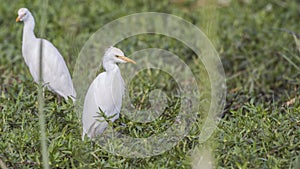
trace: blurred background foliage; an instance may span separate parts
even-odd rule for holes
[[[300,30],[299,18],[300,14],[300,3],[296,0],[271,0],[265,1],[243,0],[220,0],[216,1],[194,0],[169,0],[155,1],[139,0],[135,1],[107,0],[66,0],[62,1],[49,1],[45,37],[57,47],[63,56],[71,73],[81,48],[91,35],[104,25],[120,17],[139,12],[162,12],[176,15],[194,24],[204,31],[215,46],[221,58],[227,78],[227,104],[217,130],[211,139],[216,168],[289,168],[299,154],[300,150],[299,86],[300,82],[299,73],[299,46],[297,46],[297,37]],[[35,34],[39,37],[40,19],[43,11],[40,7],[43,1],[33,0],[12,1],[1,0],[0,11],[0,138],[0,159],[10,168],[41,168],[41,163],[38,126],[36,87],[21,55],[22,35],[23,24],[15,23],[19,7],[26,7],[32,12],[36,22]],[[193,162],[197,157],[189,158],[194,148],[198,146],[198,136],[202,127],[196,127],[173,149],[158,156],[141,159],[130,159],[109,154],[89,141],[82,143],[81,138],[80,120],[73,111],[73,106],[69,103],[58,103],[54,95],[46,92],[45,114],[46,112],[49,159],[53,168],[182,168],[199,167],[197,162]],[[152,41],[145,36],[138,36],[117,45],[127,53],[133,52],[134,49],[151,47],[164,48],[186,58],[186,62],[192,63],[193,71],[205,77],[205,72],[199,60],[195,59],[194,53],[177,41],[162,37]],[[293,104],[286,106],[287,102],[294,99]]]

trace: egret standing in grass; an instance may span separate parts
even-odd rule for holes
[[[16,18],[16,22],[23,21],[24,23],[23,33],[22,48],[22,54],[25,61],[35,82],[39,82],[40,74],[39,76],[40,68],[40,64],[42,64],[42,78],[41,80],[46,87],[55,93],[63,97],[67,100],[69,96],[74,102],[76,96],[76,92],[73,86],[73,83],[69,71],[63,58],[57,49],[48,41],[44,39],[36,38],[34,32],[35,22],[33,17],[29,10],[25,8],[20,8],[18,11],[18,17]],[[40,52],[41,42],[42,44],[42,62],[40,62]]]
[[[111,47],[107,49],[104,55],[102,63],[105,71],[97,76],[91,84],[85,97],[82,119],[83,129],[83,133],[82,138],[84,141],[84,136],[86,135],[91,138],[103,133],[108,124],[103,117],[99,117],[100,113],[100,109],[104,113],[106,117],[111,117],[109,120],[113,122],[119,117],[119,115],[122,103],[122,98],[124,91],[125,87],[123,79],[119,68],[117,63],[123,63],[130,62],[135,64],[134,61],[124,56],[124,54],[119,48]]]

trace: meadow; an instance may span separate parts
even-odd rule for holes
[[[299,100],[300,68],[300,26],[299,22],[300,4],[297,0],[275,0],[269,1],[237,0],[217,2],[200,0],[172,0],[152,1],[140,0],[136,1],[80,0],[48,1],[45,25],[40,26],[44,10],[40,8],[45,1],[1,1],[0,9],[0,143],[0,168],[43,168],[40,139],[37,85],[33,80],[22,56],[22,35],[23,23],[16,23],[17,10],[22,7],[28,8],[35,18],[36,24],[35,32],[38,37],[42,36],[50,41],[58,48],[72,73],[82,47],[92,34],[106,24],[121,17],[140,12],[161,12],[175,15],[199,27],[211,41],[220,57],[225,71],[227,91],[225,108],[221,115],[217,128],[206,143],[199,143],[199,135],[201,131],[201,121],[193,126],[190,132],[171,149],[161,154],[145,158],[128,158],[109,153],[89,139],[82,141],[81,119],[72,102],[59,101],[53,93],[46,91],[45,96],[44,111],[46,124],[47,148],[50,168],[200,168],[204,166],[202,149],[206,148],[211,152],[205,153],[215,168],[296,168],[300,166],[300,104]],[[201,61],[195,58],[195,53],[179,41],[160,35],[139,35],[127,39],[115,45],[127,53],[146,48],[160,48],[173,52],[189,64],[198,81],[209,91],[210,84],[206,84],[207,75]],[[177,109],[175,97],[171,108],[157,121],[149,125],[132,123],[123,116],[112,125],[116,128],[121,127],[124,133],[134,137],[145,137],[166,130],[168,126],[174,122]],[[139,92],[132,94],[134,102],[147,107],[147,102],[139,102],[155,84],[170,83],[166,88],[171,91],[176,86],[171,82],[169,75],[163,74],[157,77],[155,72],[141,74],[149,80],[135,79],[128,88]],[[46,29],[41,33],[42,26]]]

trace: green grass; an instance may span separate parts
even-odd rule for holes
[[[170,150],[156,156],[145,158],[127,158],[111,154],[105,151],[98,145],[89,140],[81,142],[81,124],[80,119],[71,102],[58,102],[56,96],[46,91],[44,109],[46,124],[46,130],[50,167],[55,168],[183,168],[199,167],[197,161],[205,150],[196,153],[194,149],[210,146],[206,150],[213,150],[209,153],[216,168],[288,168],[296,165],[297,158],[299,165],[300,145],[300,108],[299,99],[293,104],[289,106],[283,106],[287,101],[300,95],[299,86],[300,82],[299,73],[299,43],[286,29],[296,33],[300,32],[299,18],[300,4],[297,0],[285,1],[281,0],[265,1],[244,1],[240,0],[232,1],[228,6],[204,7],[194,0],[182,1],[127,1],[129,2],[104,0],[98,1],[78,1],[67,0],[63,1],[50,1],[47,13],[47,22],[44,33],[46,38],[55,44],[62,54],[71,72],[72,72],[80,50],[91,34],[107,23],[117,18],[138,12],[155,11],[177,15],[201,28],[213,42],[221,58],[227,78],[227,102],[224,114],[214,134],[206,144],[199,144],[199,135],[201,131],[201,117],[198,124],[194,124],[192,129],[186,137]],[[41,1],[34,1],[27,3],[23,1],[1,1],[0,12],[0,84],[0,158],[8,168],[42,168],[38,107],[38,95],[37,88],[22,57],[21,50],[22,24],[15,22],[18,8],[26,7],[31,10],[36,20],[36,34],[40,36],[40,21],[43,11],[39,8]],[[198,75],[197,79],[200,84],[204,84],[203,90],[209,90],[209,84],[205,83],[207,75],[200,61],[195,58],[195,54],[187,47],[174,39],[162,36],[139,35],[125,40],[116,45],[126,53],[130,53],[136,50],[152,47],[162,48],[175,53],[187,62],[194,73]],[[125,123],[127,127],[120,127],[123,132],[129,135],[139,137],[146,137],[150,134],[163,131],[171,124],[176,114],[177,106],[170,106],[170,110],[150,125],[133,123],[123,116],[113,124],[116,129]],[[139,103],[139,98],[147,98],[144,91],[150,90],[156,85],[161,86],[159,82],[152,84],[150,82],[159,78],[154,73],[146,80],[142,78],[140,83],[133,81],[129,88],[137,93],[133,94],[136,104],[147,107],[147,99]],[[166,90],[177,88],[174,84],[168,83]],[[162,79],[169,77],[162,75]],[[203,112],[208,107],[203,107]]]

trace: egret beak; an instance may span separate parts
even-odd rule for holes
[[[123,56],[121,56],[117,57],[127,62],[129,62],[135,64],[136,64],[136,62],[127,57]]]
[[[19,15],[16,19],[16,23],[17,22],[21,21],[21,17],[22,18],[27,14],[23,14]]]
[[[19,16],[16,18],[16,22],[19,22],[20,21],[20,17]]]

